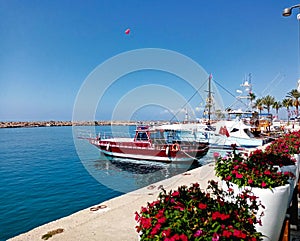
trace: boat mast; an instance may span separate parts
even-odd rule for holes
[[[211,123],[211,106],[212,102],[211,87],[211,82],[212,76],[210,73],[208,83],[208,125],[212,124]]]

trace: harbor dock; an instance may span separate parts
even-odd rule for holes
[[[8,241],[37,241],[46,240],[46,236],[51,241],[72,241],[76,240],[85,241],[130,241],[139,240],[139,236],[135,229],[136,224],[135,217],[135,211],[139,212],[142,206],[146,206],[147,202],[151,202],[156,200],[162,188],[168,191],[177,189],[178,186],[186,185],[188,186],[192,183],[199,183],[201,188],[206,189],[209,180],[214,180],[220,182],[219,178],[215,176],[214,167],[214,162],[175,176],[165,180],[158,182],[137,190],[98,204],[92,207],[82,210],[71,215],[49,223],[38,227],[30,231],[12,238]],[[300,240],[300,232],[297,226],[292,229],[288,219],[283,225],[283,238],[279,241],[287,241],[291,240],[295,241]],[[295,209],[298,211],[298,207]]]

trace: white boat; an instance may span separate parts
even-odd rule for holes
[[[210,148],[217,148],[224,149],[231,148],[231,145],[234,144],[238,147],[245,148],[254,148],[266,144],[269,140],[265,138],[255,137],[251,131],[251,126],[245,124],[240,118],[235,120],[220,121],[212,125],[215,129],[214,132],[209,135]]]
[[[164,129],[173,129],[180,130],[180,136],[182,140],[188,140],[201,141],[203,142],[208,141],[210,149],[232,149],[232,144],[236,145],[238,149],[253,148],[264,145],[269,141],[265,138],[259,138],[254,136],[251,131],[252,126],[244,124],[239,118],[235,120],[219,121],[209,126],[201,123],[182,123],[166,125],[163,125],[159,128]]]

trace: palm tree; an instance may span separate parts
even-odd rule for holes
[[[289,122],[290,114],[289,108],[293,106],[293,100],[290,98],[285,98],[287,99],[283,99],[282,102],[283,108],[284,106],[287,110],[288,116],[288,120]]]
[[[263,106],[263,100],[264,99],[260,98],[259,99],[258,98],[254,104],[254,107],[258,109],[260,114],[262,113],[260,112],[264,109]]]
[[[251,109],[253,109],[253,101],[255,100],[256,96],[252,91],[251,93],[250,91],[249,96],[250,101]]]
[[[274,104],[275,100],[276,99],[272,96],[268,95],[264,97],[262,101],[263,103],[264,108],[267,109],[267,113],[270,114],[270,107]]]
[[[272,106],[272,108],[276,110],[276,114],[278,117],[278,113],[279,109],[283,107],[282,103],[279,101],[275,101]]]
[[[300,96],[300,92],[296,89],[293,89],[289,92],[288,92],[286,97],[288,98],[292,98],[293,100],[292,106],[293,104],[296,108],[296,113],[298,117],[299,111],[298,113],[298,108],[300,104],[299,100]]]

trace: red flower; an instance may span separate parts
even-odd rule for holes
[[[165,237],[169,237],[171,233],[171,228],[169,228],[167,229],[162,231],[162,236]]]
[[[227,237],[225,238],[230,238],[230,237],[232,234],[233,233],[228,230],[223,230],[222,236]]]
[[[215,220],[219,218],[222,220],[225,220],[231,217],[230,216],[229,214],[223,214],[217,211],[212,214],[212,219]]]
[[[225,220],[230,218],[230,215],[228,214],[221,214],[220,217],[221,220]]]
[[[180,238],[178,234],[173,235],[170,239],[170,241],[172,241],[181,240],[178,238]]]
[[[151,228],[152,224],[151,226],[151,218],[147,218],[141,217],[141,224],[142,228],[147,229]]]
[[[174,191],[172,194],[173,197],[176,197],[180,195],[181,194],[177,191]]]
[[[162,217],[158,219],[158,223],[162,224],[165,223],[167,219],[165,218],[167,217]]]
[[[202,209],[206,209],[207,208],[207,204],[201,203],[199,203],[198,208],[204,210]]]
[[[235,237],[245,239],[247,237],[246,234],[239,230],[235,229],[233,233],[233,237],[234,235]]]
[[[264,182],[263,181],[261,185],[263,188],[267,186],[268,185]]]
[[[140,216],[136,211],[135,213],[135,219],[137,222],[140,218]]]
[[[236,178],[240,179],[243,178],[243,175],[238,173],[236,174]]]
[[[229,175],[226,177],[225,178],[226,181],[229,181],[233,178]]]
[[[212,216],[212,220],[216,220],[220,215],[221,214],[217,211],[213,213]]]
[[[152,235],[156,235],[160,230],[161,226],[162,225],[158,223],[158,224],[155,225],[150,234]]]
[[[188,237],[184,234],[182,234],[178,237],[181,238],[178,240],[184,241],[188,241]]]
[[[162,210],[159,210],[157,214],[154,216],[158,219],[162,217],[164,217],[164,209],[160,209]]]
[[[249,198],[251,201],[254,201],[258,198],[256,196],[252,195],[250,195]]]
[[[183,211],[185,208],[184,204],[183,204],[179,202],[178,201],[176,206],[174,206],[174,209],[180,209],[178,210]]]
[[[252,225],[254,222],[252,218],[248,218],[249,225],[250,223]]]

